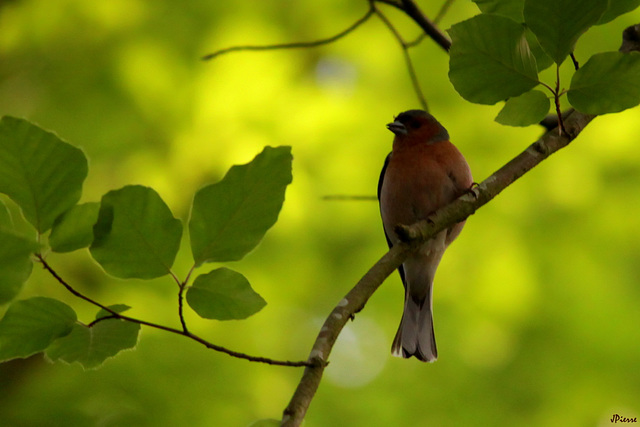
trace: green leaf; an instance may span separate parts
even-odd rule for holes
[[[509,99],[497,116],[495,120],[499,123],[511,126],[527,126],[539,123],[548,113],[550,106],[550,101],[546,94],[540,91],[534,90],[517,97]]]
[[[12,229],[13,227],[13,223],[11,215],[8,209],[2,200],[0,200],[0,229],[4,228],[7,229]]]
[[[640,53],[636,52],[627,53],[615,52],[607,52],[594,55],[574,74],[568,94],[568,99],[572,106],[583,113],[592,114],[602,114],[618,112],[640,104]]]
[[[561,64],[572,51],[578,38],[593,25],[597,23],[608,5],[608,0],[525,0],[524,13],[525,22],[537,37],[540,44],[545,51],[557,64]]]
[[[25,300],[17,301],[10,306],[0,322],[0,362],[16,358],[24,358],[44,350],[55,340],[70,333],[77,319],[75,312],[67,305],[57,300],[44,297],[36,297]]]
[[[57,218],[53,225],[49,239],[49,243],[53,251],[58,252],[68,252],[87,247],[93,242],[93,229],[94,225],[97,221],[100,204],[94,202],[77,205]]]
[[[604,24],[611,21],[619,16],[632,11],[636,9],[640,4],[640,0],[609,0],[609,4],[607,9],[604,13],[600,19],[597,24]]]
[[[70,334],[57,340],[47,349],[46,354],[51,361],[61,360],[67,363],[79,362],[85,369],[97,368],[107,359],[114,356],[121,351],[135,347],[137,343],[140,325],[119,319],[106,319],[94,323],[90,326],[76,324]],[[119,312],[125,310],[129,307],[122,305],[109,307]],[[110,314],[102,309],[95,318],[100,320],[105,313]]]
[[[45,131],[23,119],[4,116],[0,122],[0,192],[8,195],[19,205],[26,219],[41,233],[50,229],[55,219],[61,214],[76,204],[81,195],[83,181],[87,177],[88,168],[86,158],[81,150],[64,142],[52,133]]]
[[[525,37],[525,27],[507,18],[494,15],[479,15],[455,25],[449,30],[453,43],[450,52],[450,64],[449,77],[456,90],[462,96],[469,101],[482,104],[494,104],[499,101],[527,92],[538,84],[536,62]]]
[[[94,240],[90,248],[93,258],[110,274],[116,277],[150,279],[169,274],[179,247],[182,231],[182,224],[178,219],[174,218],[169,208],[153,189],[141,186],[126,186],[121,189],[109,192],[102,199],[97,222],[94,227]]]
[[[266,304],[263,298],[253,290],[245,277],[239,273],[227,268],[219,268],[208,273],[198,276],[187,292],[187,302],[194,311],[203,318],[221,320],[244,319],[260,311]]]
[[[483,13],[500,15],[511,19],[517,22],[524,22],[523,14],[524,0],[473,0],[481,11]]]
[[[107,307],[119,314],[124,312],[130,309],[131,307],[125,304],[117,304],[113,305]],[[99,319],[103,319],[101,318],[112,316],[112,313],[109,312],[103,309],[100,309],[96,316],[96,320]]]
[[[239,260],[256,247],[267,231],[276,222],[283,203],[286,187],[292,181],[291,168],[291,147],[267,147],[248,164],[233,166],[221,181],[202,188],[195,194],[189,225],[192,251],[196,265],[206,262]]]
[[[7,303],[16,297],[24,284],[31,274],[33,263],[30,255],[37,251],[38,247],[37,243],[16,235],[10,232],[0,229],[0,304]]]
[[[551,66],[554,62],[545,52],[540,45],[535,35],[528,29],[525,30],[525,36],[529,45],[531,52],[534,56],[536,61],[536,66],[539,73]]]

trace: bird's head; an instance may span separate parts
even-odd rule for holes
[[[395,117],[393,122],[387,124],[387,128],[395,134],[395,140],[399,142],[403,141],[417,143],[431,143],[445,140],[449,140],[449,135],[446,129],[430,114],[422,110],[408,110]]]

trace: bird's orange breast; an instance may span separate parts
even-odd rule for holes
[[[381,206],[383,221],[389,233],[396,224],[410,224],[426,218],[433,212],[451,202],[458,197],[472,185],[472,179],[470,170],[463,156],[453,144],[447,141],[441,141],[433,143],[411,144],[396,145],[389,160],[381,190]]]

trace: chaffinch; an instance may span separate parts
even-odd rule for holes
[[[426,218],[436,210],[450,203],[471,188],[473,182],[470,168],[460,151],[450,142],[447,130],[430,114],[421,110],[409,110],[398,115],[387,127],[394,135],[392,152],[386,158],[378,186],[378,196],[385,235],[390,248],[400,240],[393,229],[399,224],[409,225]],[[461,222],[439,233],[408,258],[398,269],[405,288],[404,311],[400,325],[392,345],[393,356],[408,358],[414,356],[421,361],[432,362],[438,359],[432,317],[432,290],[435,273],[446,248],[461,232],[465,222]]]

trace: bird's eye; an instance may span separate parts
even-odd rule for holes
[[[418,129],[421,127],[421,123],[417,120],[410,120],[408,124],[412,129]]]

